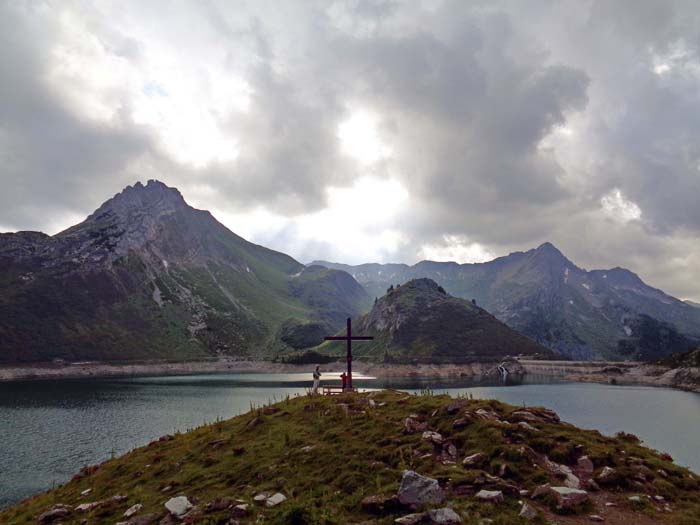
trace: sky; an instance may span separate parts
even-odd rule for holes
[[[306,263],[318,258],[340,262],[416,262],[423,259],[477,262],[551,242],[582,268],[623,266],[637,273],[648,283],[680,298],[700,299],[700,10],[695,0],[409,1],[373,0],[323,1],[61,1],[0,0],[0,231],[39,230],[52,234],[78,222],[126,185],[155,178],[179,189],[192,206],[209,210],[230,229],[252,241],[285,252]]]

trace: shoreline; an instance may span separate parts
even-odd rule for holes
[[[291,364],[266,361],[220,359],[212,361],[115,363],[93,362],[65,364],[42,364],[8,365],[0,367],[0,382],[138,377],[233,373],[311,373],[313,364]],[[589,382],[607,384],[667,387],[700,393],[700,368],[673,368],[632,362],[584,361],[550,361],[518,360],[509,362],[508,367],[513,375],[541,375],[579,382]],[[454,378],[498,375],[497,363],[447,364],[386,364],[355,361],[354,371],[363,375],[375,377],[418,377]],[[345,362],[339,361],[322,365],[322,370],[328,371],[341,369]]]

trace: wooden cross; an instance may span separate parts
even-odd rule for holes
[[[347,336],[329,336],[325,337],[325,340],[343,340],[347,342],[347,390],[352,391],[353,387],[352,382],[352,340],[370,340],[375,339],[371,336],[352,336],[351,318],[347,318]]]

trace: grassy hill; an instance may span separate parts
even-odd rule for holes
[[[623,434],[610,438],[563,423],[549,410],[510,406],[498,402],[386,391],[329,397],[299,396],[182,434],[166,436],[128,454],[82,470],[68,483],[0,512],[0,524],[50,523],[51,513],[63,515],[52,523],[179,523],[192,523],[347,524],[351,523],[390,524],[403,515],[425,512],[422,523],[437,523],[435,508],[450,508],[463,524],[589,523],[591,514],[601,515],[607,523],[692,525],[700,523],[700,481],[691,472],[674,464],[670,458],[643,447],[633,435]],[[419,493],[440,496],[419,504],[401,483],[407,469],[434,480]],[[557,501],[554,488],[574,482],[584,489],[576,505]],[[164,506],[173,498],[183,496],[192,508],[177,519]],[[487,502],[476,496],[482,490],[498,492],[497,502]],[[138,510],[128,519],[123,513],[136,504]],[[520,516],[525,502],[532,517]]]

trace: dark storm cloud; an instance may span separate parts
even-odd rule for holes
[[[167,10],[156,4],[118,4],[110,11],[79,4],[73,15],[86,17],[106,49],[136,67],[151,53],[174,46],[181,69],[197,71],[213,63],[228,75],[243,77],[250,93],[246,111],[208,111],[239,153],[235,160],[215,160],[199,165],[184,163],[158,141],[163,130],[135,123],[129,91],[119,92],[121,109],[109,124],[78,117],[61,94],[46,82],[58,29],[58,14],[42,7],[4,6],[1,18],[0,157],[3,161],[0,225],[13,228],[50,227],[49,214],[90,213],[98,196],[105,197],[147,172],[199,197],[200,205],[241,212],[258,206],[292,219],[327,207],[328,187],[349,187],[363,174],[400,182],[411,196],[393,224],[405,240],[392,258],[414,262],[424,245],[439,245],[456,236],[482,245],[498,255],[551,240],[586,268],[618,264],[632,268],[653,284],[675,294],[700,299],[699,205],[700,168],[700,11],[692,1],[390,2],[360,0],[343,2],[252,2],[235,4],[214,1]],[[377,134],[392,155],[364,167],[342,151],[337,136],[338,125],[359,109],[377,117]],[[331,257],[340,252],[325,240],[303,239],[293,223],[264,237],[302,260]],[[217,78],[191,101],[203,105]]]

